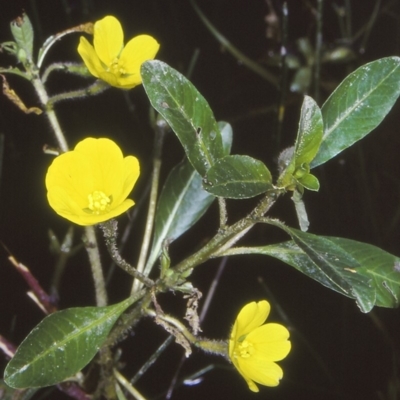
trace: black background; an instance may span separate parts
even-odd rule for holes
[[[179,376],[184,377],[212,363],[216,368],[204,375],[201,384],[178,386],[172,399],[265,399],[395,399],[399,394],[399,310],[376,308],[368,315],[361,313],[354,301],[334,293],[283,264],[262,256],[239,256],[229,260],[202,327],[205,337],[226,339],[238,310],[248,301],[270,298],[273,309],[269,319],[282,322],[285,316],[277,311],[279,305],[288,319],[293,350],[281,364],[285,376],[278,388],[261,388],[259,395],[251,393],[242,379],[223,359],[207,356],[197,351],[185,362]],[[26,10],[36,30],[35,49],[50,35],[81,23],[100,19],[106,15],[115,15],[124,27],[126,40],[141,32],[153,35],[162,44],[157,57],[185,74],[196,49],[199,55],[191,80],[208,101],[218,120],[230,121],[234,134],[232,154],[246,154],[264,161],[273,172],[278,151],[294,142],[302,97],[286,90],[286,110],[281,145],[277,146],[275,109],[281,93],[224,51],[202,24],[187,0],[51,0],[11,1],[0,0],[0,42],[12,40],[8,23]],[[398,103],[382,124],[368,137],[315,171],[321,185],[320,193],[305,193],[311,233],[345,237],[376,245],[393,254],[399,255],[400,182],[398,121],[400,116]],[[16,258],[29,267],[44,287],[49,288],[55,259],[49,252],[48,231],[50,227],[60,238],[66,233],[68,222],[60,219],[47,204],[43,177],[52,158],[42,153],[43,144],[55,145],[51,130],[44,116],[22,114],[4,96],[0,96],[0,131],[5,141],[0,184],[0,239]],[[135,154],[141,162],[142,174],[132,196],[138,202],[150,173],[153,134],[148,122],[149,103],[141,86],[127,92],[111,89],[96,97],[59,104],[56,110],[71,147],[86,136],[107,136],[118,142],[125,154]],[[354,41],[343,43],[354,51],[356,58],[346,63],[322,66],[321,104],[335,86],[356,67],[377,58],[399,54],[399,1],[382,0],[377,18],[371,25],[364,52],[359,51],[365,35],[355,35],[369,23],[377,2],[370,0],[349,0]],[[269,10],[264,0],[198,0],[198,4],[209,18],[230,41],[252,59],[265,64],[272,52],[279,51],[280,43],[266,38],[265,16]],[[17,345],[44,316],[26,295],[27,286],[7,260],[7,252],[0,248],[0,333]],[[94,291],[85,252],[81,251],[69,261],[60,293],[60,308],[94,304]],[[124,350],[122,361],[128,364],[123,371],[129,378],[168,335],[149,320],[144,320],[122,346]],[[172,345],[136,386],[148,399],[163,398],[184,352],[178,345]],[[295,44],[298,38],[306,37],[315,42],[315,1],[291,0],[289,4],[288,52],[300,57]],[[215,204],[195,227],[171,246],[172,261],[177,262],[214,234],[219,223]],[[323,24],[324,46],[329,49],[341,44],[340,26],[331,1],[325,1]],[[57,61],[80,61],[76,51],[79,35],[70,35],[52,47],[45,64]],[[182,159],[183,151],[172,133],[167,138],[163,152],[163,180],[171,167]],[[285,235],[273,228],[256,227],[243,242],[259,245],[286,240]],[[198,268],[192,276],[192,283],[205,295],[220,261],[214,260]],[[124,253],[127,259],[136,260],[146,211],[144,202]],[[48,84],[50,94],[87,85],[84,79],[54,73]],[[8,74],[8,82],[28,106],[39,105],[31,84]],[[129,280],[118,270],[109,284],[110,302],[122,300],[129,292]],[[274,206],[271,215],[297,227],[293,204],[287,196]],[[180,294],[161,296],[159,300],[165,311],[182,317],[185,306]],[[230,222],[246,214],[256,202],[249,200],[228,202]],[[14,64],[12,57],[0,54],[2,67]],[[66,399],[60,392],[49,392],[50,399]],[[279,16],[283,1],[273,0]],[[82,231],[77,227],[74,241],[79,242]],[[268,67],[279,78],[281,69]],[[7,361],[0,353],[0,367]],[[106,269],[109,260],[103,248]],[[343,7],[345,0],[337,0],[336,4]],[[122,215],[119,219],[122,227],[125,219]]]

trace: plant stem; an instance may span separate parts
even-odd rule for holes
[[[145,276],[140,272],[123,259],[118,250],[116,238],[117,236],[117,221],[113,219],[100,224],[100,226],[103,232],[107,247],[109,253],[116,265],[120,267],[126,272],[143,283],[147,286],[150,287],[154,286],[154,282],[150,279]]]
[[[320,92],[321,56],[323,40],[323,35],[322,31],[323,23],[323,4],[324,0],[317,0],[317,22],[316,33],[315,52],[315,56],[314,79],[314,86],[315,84],[314,90],[315,92],[314,97],[316,102],[319,103]]]
[[[159,357],[173,341],[175,339],[174,338],[171,334],[156,350],[149,358],[145,363],[133,377],[130,381],[130,385],[134,385],[154,363]]]
[[[227,224],[227,217],[226,200],[223,198],[218,197],[219,212],[220,218],[220,223],[219,228],[224,230]]]
[[[279,93],[279,104],[277,112],[277,126],[276,130],[275,151],[277,153],[281,151],[281,144],[284,118],[286,109],[287,92],[288,74],[288,66],[287,59],[288,47],[287,49],[288,41],[288,28],[289,12],[287,2],[284,2],[282,6],[282,40],[280,52],[281,74],[280,78]]]
[[[161,158],[162,148],[166,131],[169,127],[164,119],[158,118],[155,125],[154,153],[153,158],[153,168],[148,211],[147,216],[144,235],[137,265],[137,271],[147,276],[150,274],[151,269],[145,271],[145,263],[148,253],[154,224],[158,194],[159,180],[161,168]],[[131,294],[132,294],[139,290],[142,286],[139,280],[135,279],[132,286]]]
[[[196,266],[203,263],[210,258],[218,256],[221,250],[225,251],[232,246],[253,226],[258,222],[258,218],[262,217],[276,201],[282,191],[273,190],[268,192],[258,205],[249,215],[232,225],[223,230],[221,230],[201,249],[178,264],[172,269],[178,276],[187,272]]]
[[[248,57],[233,45],[226,37],[221,34],[205,15],[198,6],[194,0],[189,0],[193,8],[206,27],[210,32],[227,51],[229,52],[238,60],[250,70],[257,74],[267,81],[272,85],[277,88],[279,87],[278,79],[270,72],[264,68],[258,63],[254,61]]]
[[[97,80],[91,85],[85,88],[72,91],[68,92],[61,93],[53,96],[49,98],[48,105],[52,108],[55,103],[62,101],[74,99],[78,98],[82,98],[100,93],[109,88],[110,86],[103,81]]]
[[[121,374],[119,372],[117,369],[114,369],[114,374],[119,383],[136,399],[139,400],[146,400],[146,398],[132,386],[126,378]]]
[[[32,67],[32,83],[36,91],[43,106],[44,106],[46,115],[49,121],[55,135],[57,143],[63,153],[68,151],[68,145],[56,115],[53,108],[49,106],[49,98],[46,90],[39,76],[39,71],[36,67]]]
[[[71,251],[73,241],[74,231],[73,226],[70,226],[61,245],[59,249],[58,258],[55,267],[51,285],[52,291],[58,295],[61,278]]]
[[[146,287],[132,296],[132,304],[136,302],[140,301],[136,306],[129,310],[120,317],[118,324],[116,324],[107,338],[103,346],[112,346],[124,339],[129,331],[130,331],[135,324],[142,316],[142,310],[148,307],[151,301],[151,295]]]
[[[227,357],[227,343],[222,341],[217,341],[208,339],[200,338],[194,335],[178,320],[166,314],[160,314],[153,310],[146,310],[146,314],[159,319],[176,328],[176,330],[184,336],[191,344],[200,349],[206,352]]]
[[[107,296],[104,277],[101,265],[99,250],[96,236],[95,231],[93,226],[89,226],[85,228],[84,244],[89,257],[90,264],[94,282],[96,298],[96,305],[100,307],[102,306],[106,306],[108,301]]]

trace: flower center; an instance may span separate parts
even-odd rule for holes
[[[124,68],[120,65],[119,58],[115,58],[112,62],[110,66],[110,73],[111,71],[114,75],[119,76],[124,75],[126,72]]]
[[[88,211],[94,214],[98,215],[107,213],[109,210],[112,199],[111,196],[109,197],[104,194],[104,192],[100,191],[94,191],[94,192],[88,195]]]
[[[249,358],[255,352],[254,347],[252,343],[246,340],[243,340],[242,342],[238,344],[237,349],[236,353],[235,351],[235,357],[239,356],[243,358]]]

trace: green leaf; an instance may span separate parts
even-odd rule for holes
[[[319,149],[323,135],[323,122],[321,110],[313,99],[309,96],[305,96],[302,106],[297,137],[295,147],[295,153],[296,167],[305,163],[308,164],[314,159]]]
[[[163,116],[177,136],[181,143],[189,160],[197,171],[203,176],[216,160],[225,156],[219,127],[207,102],[192,84],[181,74],[161,61],[153,60],[142,63],[141,72],[143,86],[153,107]]]
[[[171,172],[164,186],[159,200],[155,218],[155,227],[153,243],[149,258],[147,264],[150,268],[160,254],[163,241],[166,239],[172,241],[176,239],[196,223],[207,210],[215,198],[204,190],[202,186],[202,178],[187,160],[185,160],[174,168]]]
[[[219,159],[208,172],[203,181],[203,185],[206,190],[216,196],[227,198],[238,199],[250,198],[265,192],[272,187],[272,178],[270,173],[266,166],[260,161],[248,156],[236,155],[232,155]]]
[[[305,188],[309,190],[316,191],[318,191],[320,186],[319,183],[318,179],[313,175],[311,174],[305,174],[298,180],[301,185]]]
[[[10,25],[12,34],[17,44],[19,49],[17,55],[21,62],[24,63],[26,59],[32,62],[33,56],[33,42],[34,34],[32,25],[27,15],[24,13],[22,16],[12,21]]]
[[[394,256],[375,246],[343,238],[319,236],[292,229],[277,223],[275,225],[279,226],[292,236],[293,241],[257,248],[253,248],[252,252],[259,253],[272,256],[294,267],[301,272],[329,288],[356,300],[362,312],[369,312],[374,305],[391,308],[398,307],[400,303],[400,258]]]
[[[295,146],[290,159],[285,161],[287,167],[278,179],[278,186],[287,188],[293,190],[292,188],[303,184],[303,180],[299,179],[300,174],[309,173],[309,165],[316,155],[320,146],[323,134],[323,124],[321,111],[315,101],[310,96],[305,96],[303,101]],[[303,186],[308,189],[309,187],[316,191],[318,181],[314,178],[305,179]]]
[[[324,133],[318,154],[311,164],[312,168],[324,163],[365,136],[378,126],[393,106],[400,93],[400,57],[389,57],[377,60],[360,67],[346,78],[331,95],[322,107],[322,112],[324,124]]]
[[[24,388],[49,386],[60,382],[74,375],[87,365],[99,349],[116,321],[123,311],[133,303],[132,297],[118,304],[106,307],[96,307],[74,308],[63,310],[50,315],[43,319],[30,333],[20,345],[16,353],[5,369],[4,378],[5,382],[11,387],[20,389]]]

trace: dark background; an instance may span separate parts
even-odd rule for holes
[[[354,301],[332,292],[287,266],[272,259],[259,256],[239,256],[228,261],[202,327],[205,337],[226,339],[238,310],[248,301],[269,298],[272,304],[271,320],[289,324],[293,350],[281,364],[285,376],[278,388],[261,387],[259,395],[251,393],[242,379],[223,359],[204,355],[197,351],[183,364],[178,378],[183,378],[211,364],[215,366],[196,385],[176,387],[172,399],[394,399],[399,398],[399,310],[376,308],[368,315],[361,314]],[[279,90],[248,69],[221,47],[201,22],[187,0],[49,0],[14,1],[0,0],[0,43],[12,39],[8,23],[26,10],[36,30],[35,49],[39,47],[48,36],[72,26],[114,14],[122,23],[126,40],[141,32],[153,35],[162,44],[157,57],[185,74],[196,50],[200,53],[190,79],[208,101],[218,120],[230,121],[234,134],[232,154],[246,154],[264,161],[273,172],[279,151],[294,143],[302,97],[285,88]],[[307,193],[305,197],[312,233],[345,237],[373,244],[399,257],[400,182],[398,125],[400,111],[398,103],[385,120],[370,136],[315,171],[321,185],[320,193]],[[44,116],[24,115],[4,97],[0,95],[0,132],[4,139],[0,186],[0,240],[18,260],[28,266],[45,288],[49,290],[55,259],[49,251],[48,231],[50,227],[61,239],[69,226],[47,206],[44,177],[51,158],[41,152],[44,144],[55,145],[51,130]],[[320,104],[347,74],[362,64],[381,57],[399,54],[400,1],[338,0],[324,2],[323,27],[324,50],[332,50],[343,44],[355,56],[347,62],[321,65]],[[132,195],[138,203],[150,173],[153,133],[148,122],[149,104],[142,87],[127,92],[111,89],[96,97],[59,104],[56,110],[71,147],[86,136],[106,136],[115,139],[126,154],[135,154],[141,162],[142,176]],[[198,0],[198,4],[214,24],[237,48],[281,78],[281,68],[268,65],[280,49],[280,39],[266,37],[268,6],[264,0]],[[44,316],[26,295],[27,286],[8,261],[6,250],[0,248],[0,333],[17,345]],[[94,290],[84,250],[69,260],[59,295],[61,308],[94,304]],[[126,377],[133,375],[167,336],[161,328],[147,320],[140,323],[132,336],[122,346]],[[307,37],[314,44],[316,30],[315,1],[289,0],[287,48],[304,65],[306,61],[296,46],[296,39]],[[172,345],[136,386],[148,399],[163,398],[183,355],[180,346]],[[172,261],[177,262],[214,234],[219,223],[215,204],[203,219],[186,235],[171,246]],[[80,35],[70,35],[52,47],[45,64],[57,61],[80,61],[76,49]],[[171,168],[183,158],[183,151],[173,134],[167,137],[163,153],[163,180]],[[144,201],[124,252],[126,259],[136,260],[147,206]],[[215,260],[200,267],[192,276],[192,283],[205,295],[221,260]],[[260,245],[288,239],[280,231],[257,226],[243,242]],[[51,94],[89,84],[81,78],[54,73],[47,85]],[[129,292],[129,283],[124,274],[116,270],[109,284],[110,302],[122,300]],[[8,82],[28,106],[39,105],[30,83],[8,74]],[[288,196],[274,206],[271,215],[297,227],[293,205]],[[180,294],[161,296],[159,300],[165,311],[181,317],[184,303]],[[343,38],[334,4],[344,9],[347,2],[351,7],[351,37]],[[256,202],[252,200],[227,202],[231,222],[246,214]],[[281,137],[277,136],[276,109],[283,90],[286,110]],[[0,53],[0,64],[4,67],[15,63],[11,57]],[[277,16],[281,17],[282,1],[272,0]],[[50,391],[47,398],[64,399],[64,394]],[[82,230],[75,228],[75,243],[79,243]],[[0,352],[0,368],[7,363]],[[289,71],[287,80],[290,85],[294,72]],[[306,94],[315,95],[315,85]],[[109,261],[104,251],[106,269]]]

